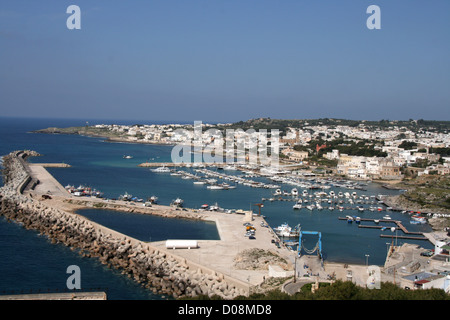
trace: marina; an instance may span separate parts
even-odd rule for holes
[[[300,224],[302,230],[318,230],[322,236],[322,254],[325,267],[340,262],[363,264],[365,251],[370,253],[372,262],[381,265],[385,262],[385,238],[378,241],[380,229],[364,228],[350,228],[337,222],[338,216],[353,215],[357,212],[363,218],[381,219],[387,213],[395,220],[402,220],[405,226],[416,213],[396,211],[379,202],[379,194],[399,193],[397,190],[385,190],[370,182],[354,182],[339,178],[313,176],[301,171],[294,173],[287,170],[266,170],[262,167],[223,166],[187,167],[170,166],[170,172],[154,172],[150,170],[164,167],[163,162],[152,168],[140,167],[141,159],[150,153],[156,158],[155,146],[148,146],[149,153],[139,156],[139,150],[135,145],[119,144],[118,150],[108,155],[109,159],[121,159],[111,165],[106,161],[101,141],[95,141],[99,155],[90,154],[94,164],[87,164],[77,156],[78,152],[68,147],[62,157],[50,149],[45,150],[48,154],[36,159],[48,164],[54,159],[65,163],[71,158],[70,165],[42,166],[38,163],[29,163],[30,171],[39,175],[39,183],[34,186],[33,195],[51,197],[42,202],[71,210],[87,207],[130,213],[150,214],[170,218],[173,225],[181,217],[204,220],[209,216],[222,219],[217,225],[221,240],[198,240],[199,248],[183,251],[175,249],[175,253],[205,267],[212,268],[227,276],[235,275],[246,283],[250,276],[250,285],[257,285],[268,271],[234,270],[232,261],[235,255],[245,249],[261,246],[267,250],[281,250],[292,264],[299,245],[298,238],[278,236],[273,229],[285,223],[293,227]],[[91,189],[101,190],[102,198],[85,195],[80,197],[70,193],[64,186],[83,187],[92,186]],[[314,235],[304,234],[302,240],[306,249],[314,248],[317,241]],[[256,230],[249,230],[243,225],[246,214],[253,217],[252,226]],[[210,189],[206,187],[223,183],[237,187],[229,189]],[[222,242],[222,229],[234,234],[229,243]],[[165,249],[165,240],[151,241],[151,243]],[[178,198],[183,200],[182,207],[169,205]],[[427,224],[411,225],[411,230],[427,228]],[[360,240],[348,246],[347,239],[358,236]],[[66,138],[92,142],[89,138],[71,136]],[[177,238],[167,227],[166,239]],[[122,159],[122,154],[133,154],[133,159]],[[124,214],[123,220],[131,222],[135,218]],[[428,248],[427,241],[411,239]],[[161,159],[165,158],[164,151],[169,149],[158,150]],[[302,209],[293,209],[301,199]],[[259,188],[243,184],[257,182]],[[57,201],[63,198],[68,199],[72,204]],[[227,219],[236,219],[227,228]],[[362,206],[367,209],[359,212],[357,206]],[[260,187],[273,184],[272,188]],[[114,175],[109,173],[113,165]],[[102,170],[106,164],[108,170]],[[214,257],[220,253],[223,257]],[[128,195],[123,200],[119,197]],[[380,221],[380,225],[387,224]]]

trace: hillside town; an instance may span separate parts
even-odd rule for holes
[[[363,120],[358,125],[314,124],[304,121],[300,127],[289,126],[279,133],[279,149],[280,160],[285,163],[296,164],[308,166],[319,166],[324,165],[328,168],[332,168],[334,173],[348,178],[357,179],[400,180],[406,176],[420,176],[426,174],[448,175],[450,171],[450,135],[447,128],[437,130],[432,126],[415,129],[392,122],[385,126],[376,128],[372,125],[366,125]],[[192,142],[194,126],[182,124],[120,125],[115,124],[109,125],[102,124],[88,127],[103,133],[112,140],[125,140],[130,142],[164,144],[169,145]],[[235,130],[230,142],[229,135],[225,134],[225,130],[232,130],[234,124],[201,124],[203,146],[207,147],[215,144],[219,141],[224,144],[224,148],[234,148],[239,138],[245,137],[255,141],[262,141],[263,136],[269,141],[276,136],[267,137],[268,130],[258,130],[249,131],[245,126],[241,131]]]

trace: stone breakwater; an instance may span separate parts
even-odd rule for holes
[[[192,297],[203,294],[210,296],[217,295],[226,299],[231,299],[239,295],[247,295],[249,290],[246,284],[233,279],[165,251],[100,225],[81,216],[48,206],[42,202],[28,197],[21,192],[31,181],[24,159],[28,156],[38,155],[33,152],[19,152],[12,153],[3,158],[3,172],[5,185],[0,189],[0,214],[9,219],[21,224],[25,228],[35,230],[48,237],[52,243],[61,243],[77,251],[83,256],[97,258],[104,264],[120,270],[134,280],[157,293],[170,295],[176,298],[185,296]]]

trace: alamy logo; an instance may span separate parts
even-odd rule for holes
[[[71,274],[68,278],[66,282],[66,285],[69,290],[72,290],[77,289],[77,290],[81,289],[81,271],[78,265],[69,265],[66,271],[67,274]]]
[[[371,5],[367,8],[366,13],[372,15],[367,18],[366,24],[367,28],[371,30],[376,29],[381,29],[381,10],[379,6],[375,5]]]
[[[75,5],[69,5],[71,6],[67,7],[66,13],[71,15],[67,18],[66,23],[67,28],[70,30],[77,29],[81,29],[81,11],[79,6]]]

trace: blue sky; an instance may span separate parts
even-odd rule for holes
[[[260,117],[292,119],[332,117],[354,119],[433,119],[450,120],[450,1],[446,0],[329,0],[325,1],[281,0],[141,0],[120,1],[106,0],[64,0],[42,1],[2,0],[0,4],[0,116],[127,119],[219,122],[244,120]],[[81,8],[81,30],[68,30],[66,8],[73,3]],[[366,8],[373,3],[381,8],[381,30],[368,30]]]

